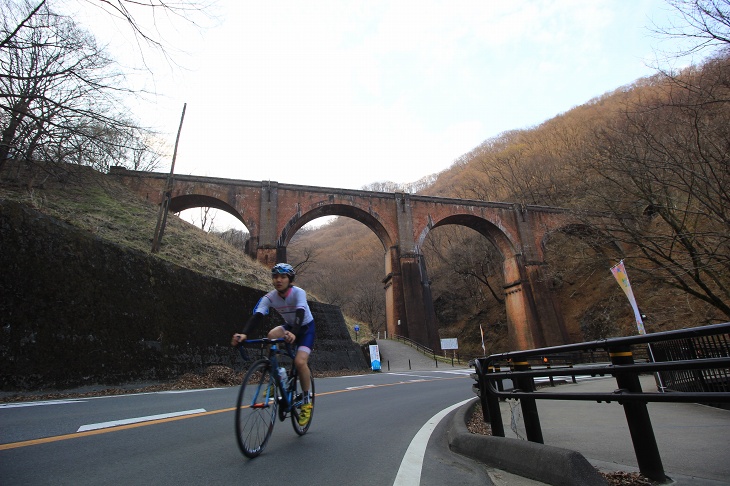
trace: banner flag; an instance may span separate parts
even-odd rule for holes
[[[486,356],[486,353],[484,341],[484,334],[483,329],[481,324],[480,324],[481,342],[481,346],[483,350],[484,355]]]
[[[626,295],[633,309],[639,334],[646,334],[643,322],[626,272],[623,260],[611,268],[612,273]]]
[[[373,371],[377,371],[381,370],[381,365],[378,345],[369,345],[370,354],[371,362],[371,367]]]

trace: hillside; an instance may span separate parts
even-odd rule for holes
[[[158,216],[158,208],[130,192],[124,187],[108,179],[102,174],[88,167],[78,166],[35,168],[33,172],[21,170],[16,166],[7,166],[0,176],[0,197],[22,203],[108,241],[151,254],[151,248]],[[167,220],[161,247],[157,257],[196,272],[257,289],[268,290],[270,286],[268,269],[246,257],[237,250],[219,239],[170,214]]]
[[[545,242],[545,277],[562,312],[571,342],[637,333],[630,304],[609,269],[623,259],[648,333],[720,322],[730,320],[730,235],[726,210],[729,206],[730,168],[727,159],[727,141],[730,137],[730,58],[723,54],[677,74],[660,73],[614,90],[531,128],[509,131],[485,141],[418,189],[419,194],[605,211],[618,222],[611,227],[554,233]],[[481,354],[480,325],[485,331],[487,353],[507,350],[501,270],[502,257],[484,237],[470,229],[447,226],[431,230],[422,248],[426,262],[442,338],[458,337],[462,355]],[[347,311],[381,330],[384,320],[378,311],[363,315],[363,291],[374,294],[368,309],[382,310],[385,302],[379,284],[384,275],[382,245],[364,226],[346,218],[340,218],[318,230],[295,235],[287,251],[293,264],[308,259],[301,281],[313,291],[344,304]],[[338,286],[325,276],[335,274],[348,285]],[[316,268],[325,263],[327,271]]]

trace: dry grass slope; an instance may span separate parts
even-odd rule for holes
[[[111,243],[128,247],[150,254],[159,211],[157,206],[149,203],[103,175],[86,167],[65,167],[68,172],[63,175],[64,183],[49,177],[41,185],[29,186],[30,174],[8,170],[0,174],[0,198],[17,201],[72,225]],[[232,246],[171,214],[167,221],[158,257],[196,272],[257,289],[269,290],[270,282],[268,268],[251,259]]]

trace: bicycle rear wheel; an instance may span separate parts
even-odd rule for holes
[[[312,417],[314,409],[315,399],[314,379],[310,368],[310,385],[309,389],[311,393],[311,397],[310,402],[312,406],[311,414],[308,421],[303,425],[299,425],[299,416],[301,411],[301,407],[303,403],[303,393],[298,374],[294,375],[291,386],[293,387],[293,403],[291,409],[291,418],[293,427],[296,433],[300,436],[306,434],[312,422]]]
[[[268,360],[263,359],[254,363],[246,374],[238,394],[235,416],[235,426],[237,442],[241,451],[246,457],[253,458],[261,454],[270,438],[276,420],[278,404],[275,395],[275,383],[271,371],[271,366]]]

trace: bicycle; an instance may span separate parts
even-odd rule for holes
[[[262,349],[269,347],[268,357],[260,358],[251,365],[244,378],[238,396],[235,417],[235,426],[237,442],[242,453],[249,458],[254,458],[262,453],[271,435],[278,415],[279,420],[283,421],[290,415],[294,431],[301,436],[307,433],[312,421],[312,416],[304,426],[300,426],[298,421],[303,399],[303,395],[296,368],[293,363],[295,355],[288,343],[283,338],[275,339],[263,338],[243,341],[239,351],[244,361],[249,361],[243,346],[260,344]],[[278,359],[279,355],[288,356],[293,361],[284,384],[277,369],[281,366]],[[310,371],[310,385],[312,412],[314,411],[314,401],[315,397],[314,380]],[[284,349],[279,347],[280,342],[286,344]]]

